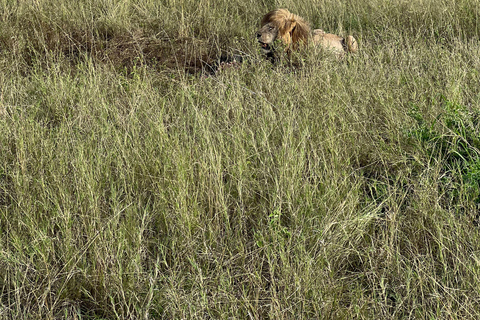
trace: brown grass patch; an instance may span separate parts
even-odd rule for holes
[[[213,39],[200,39],[193,37],[176,37],[165,34],[161,35],[139,29],[133,31],[114,29],[104,25],[97,26],[93,31],[75,27],[71,25],[46,22],[38,19],[33,19],[24,23],[24,33],[17,35],[7,29],[0,37],[0,51],[23,57],[27,67],[32,66],[35,62],[42,61],[47,57],[62,55],[73,63],[77,63],[86,55],[90,56],[95,62],[112,64],[117,69],[130,71],[134,66],[147,65],[159,69],[181,69],[188,73],[197,73],[213,64],[218,54],[218,46]]]

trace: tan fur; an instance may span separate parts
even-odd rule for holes
[[[329,34],[320,29],[316,29],[312,31],[308,23],[301,17],[290,12],[286,9],[277,9],[268,13],[262,18],[261,27],[257,33],[258,40],[264,49],[270,51],[270,45],[278,38],[287,46],[286,51],[296,50],[302,42],[305,44],[311,40],[314,44],[323,46],[332,50],[341,56],[346,52],[357,52],[358,48],[358,44],[354,37],[350,35],[345,39],[339,36],[333,34]]]

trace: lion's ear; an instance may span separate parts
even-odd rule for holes
[[[289,19],[284,22],[284,24],[279,29],[280,36],[284,43],[288,45],[292,43],[292,32],[295,28],[297,22],[293,19]]]
[[[310,33],[310,29],[308,25],[308,24],[300,22],[295,25],[296,26],[292,29],[291,34],[292,43],[297,44],[301,42],[307,42]]]
[[[284,25],[285,32],[283,33],[289,33],[290,35],[295,28],[297,24],[296,20],[292,19],[290,19],[285,22],[285,27]]]

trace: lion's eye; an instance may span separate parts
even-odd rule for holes
[[[269,28],[269,31],[272,31],[274,29],[273,26],[269,26],[268,30]]]

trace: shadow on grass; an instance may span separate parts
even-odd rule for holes
[[[233,60],[233,58],[226,59],[225,52],[219,49],[221,45],[227,43],[228,39],[217,36],[206,39],[191,37],[181,37],[171,36],[163,32],[155,34],[140,29],[132,31],[119,29],[100,24],[92,30],[82,29],[67,24],[62,25],[37,19],[23,23],[23,32],[20,36],[14,32],[15,27],[5,28],[0,36],[0,52],[22,57],[25,64],[24,72],[28,74],[29,67],[48,60],[48,58],[62,56],[74,64],[82,60],[86,54],[96,62],[109,64],[120,70],[130,72],[134,67],[146,66],[161,70],[169,69],[174,70],[183,70],[190,75],[204,72],[212,74],[216,71],[221,60]]]

